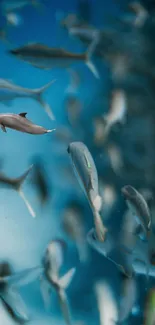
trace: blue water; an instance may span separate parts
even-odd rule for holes
[[[0,132],[0,156],[4,161],[3,169],[7,175],[14,177],[18,176],[24,172],[32,162],[33,156],[38,155],[42,157],[51,187],[51,198],[45,207],[41,209],[37,194],[31,182],[31,174],[24,184],[24,189],[37,215],[36,219],[32,219],[23,202],[16,192],[6,189],[0,189],[0,213],[1,217],[0,238],[0,259],[9,261],[12,265],[15,272],[31,267],[39,265],[49,241],[57,237],[64,238],[68,243],[68,248],[64,270],[75,266],[77,270],[72,283],[67,292],[72,313],[73,325],[78,321],[95,325],[99,324],[99,318],[96,301],[93,292],[93,287],[96,280],[101,279],[107,280],[115,289],[115,296],[119,296],[119,290],[120,279],[118,270],[102,256],[90,248],[90,259],[88,263],[83,265],[79,263],[78,255],[75,247],[63,232],[61,224],[63,211],[69,199],[79,199],[84,203],[86,226],[88,231],[93,225],[92,212],[72,172],[70,163],[67,153],[67,145],[60,146],[56,143],[54,133],[50,135],[35,136],[10,130],[6,133]],[[0,77],[9,80],[26,88],[38,88],[56,78],[55,83],[45,92],[44,99],[50,104],[57,121],[51,121],[38,103],[31,99],[15,99],[10,106],[0,105],[0,113],[11,112],[16,113],[27,112],[27,117],[35,123],[49,129],[64,126],[69,127],[64,106],[65,90],[69,83],[69,75],[66,69],[54,69],[50,71],[39,70],[21,61],[7,53],[8,47],[0,41]],[[72,12],[78,13],[78,0],[66,1],[60,0],[54,1],[45,1],[45,6],[41,12],[30,6],[23,8],[20,12],[24,23],[9,30],[9,40],[14,48],[29,42],[38,42],[55,47],[61,47],[73,51],[83,52],[86,48],[76,40],[72,40],[64,30],[60,28],[57,16]],[[110,81],[107,67],[96,59],[96,64],[102,75],[101,79],[97,81],[84,63],[72,65],[78,71],[81,77],[81,82],[78,92],[78,97],[83,105],[83,123],[85,130],[84,138],[85,144],[92,148],[91,118],[97,109],[98,92],[101,90],[106,93],[110,86]],[[51,313],[45,312],[39,286],[39,280],[21,289],[22,295],[32,316],[31,324],[43,325],[54,324],[65,324],[54,292],[51,297]],[[90,23],[99,27],[103,27],[109,14],[120,14],[121,4],[117,6],[116,1],[90,0]],[[119,229],[119,224],[124,208],[121,196],[112,217],[115,227]],[[5,325],[13,324],[1,306],[0,311],[0,324]],[[93,156],[101,174],[103,166],[97,153],[93,147]],[[63,173],[63,165],[66,165],[71,174],[73,185],[68,180]],[[77,132],[76,140],[83,140],[81,134]],[[108,110],[106,104],[102,111]],[[135,324],[139,324],[136,318]]]

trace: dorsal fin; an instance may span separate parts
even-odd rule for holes
[[[26,118],[27,113],[25,112],[21,113],[18,115],[21,116],[25,118]]]

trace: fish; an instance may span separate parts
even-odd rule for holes
[[[69,68],[67,70],[70,76],[70,81],[69,85],[65,90],[65,94],[70,94],[68,95],[76,94],[78,89],[79,88],[81,79],[79,74],[75,69]]]
[[[33,123],[29,120],[26,117],[27,113],[25,112],[23,113],[18,114],[8,113],[0,113],[0,126],[2,130],[2,131],[6,133],[6,128],[10,128],[21,132],[30,134],[39,135],[47,133],[50,133],[56,130],[54,129],[48,130],[40,126]]]
[[[16,27],[21,25],[23,22],[23,20],[21,16],[16,13],[12,12],[10,12],[6,14],[6,17],[7,25]]]
[[[34,167],[33,178],[33,183],[36,185],[38,193],[39,193],[39,197],[42,204],[44,204],[49,200],[50,196],[50,191],[47,177],[46,173],[44,169],[43,163],[40,157],[34,157]]]
[[[71,268],[66,274],[61,277],[59,277],[59,271],[63,263],[64,256],[64,252],[66,245],[64,241],[60,239],[55,239],[57,240],[52,240],[49,244],[46,250],[45,255],[43,259],[43,263],[44,271],[43,275],[41,279],[41,290],[46,309],[47,308],[49,307],[50,300],[50,296],[51,288],[53,287],[57,293],[60,305],[65,322],[67,325],[71,325],[71,317],[69,307],[65,290],[69,285],[72,280],[75,273],[75,268]]]
[[[114,172],[116,175],[120,175],[123,169],[124,165],[122,154],[121,150],[120,149],[117,145],[110,143],[108,143],[106,147],[106,151],[108,155],[110,162],[111,167]]]
[[[26,269],[26,270],[15,273],[13,273],[10,264],[7,262],[1,262],[0,265],[0,300],[2,301],[3,305],[7,312],[15,322],[19,324],[23,324],[29,321],[30,317],[25,304],[21,296],[18,292],[17,288],[28,284],[37,279],[40,275],[43,269],[39,267]]]
[[[72,240],[74,240],[77,248],[80,261],[80,262],[84,263],[88,261],[88,251],[85,233],[83,215],[84,212],[81,205],[77,202],[75,201],[71,201],[66,208],[64,212],[63,217],[62,225],[63,229]]]
[[[138,28],[142,28],[144,25],[147,19],[149,19],[149,14],[145,7],[139,2],[138,1],[134,1],[130,3],[129,2],[128,8],[135,13],[136,16],[133,25],[134,23],[134,26]]]
[[[47,46],[40,43],[30,43],[21,47],[9,50],[9,53],[22,60],[29,63],[33,66],[42,69],[46,70],[50,70],[53,68],[57,67],[59,68],[63,67],[68,67],[75,62],[85,62],[85,63],[94,75],[95,77],[99,79],[99,74],[91,60],[91,57],[95,49],[96,44],[94,41],[94,44],[90,44],[87,51],[84,53],[75,53],[64,50],[66,49],[58,48],[51,48]]]
[[[78,124],[80,116],[80,114],[82,110],[82,104],[80,100],[74,95],[68,95],[65,99],[65,106],[68,119],[69,122],[72,127],[76,126]]]
[[[99,310],[100,325],[112,325],[117,323],[118,319],[118,308],[116,299],[114,295],[114,293],[110,284],[109,284],[104,281],[99,281],[95,284],[94,289],[95,295],[97,300],[98,312]]]
[[[52,120],[56,119],[55,118],[53,113],[51,110],[49,105],[45,102],[44,103],[43,97],[42,99],[44,92],[57,80],[53,80],[48,83],[42,87],[41,87],[37,89],[31,89],[19,86],[9,81],[4,79],[0,79],[0,101],[7,104],[9,102],[17,98],[31,98],[37,101],[43,107],[45,111]]]
[[[107,137],[109,134],[112,127],[117,123],[125,124],[125,119],[127,111],[127,101],[126,96],[124,91],[120,89],[117,89],[112,92],[110,110],[107,114],[103,115],[104,124],[105,130],[105,136]]]
[[[33,219],[36,215],[34,211],[29,202],[25,196],[24,191],[23,193],[22,187],[23,183],[31,170],[33,167],[33,165],[31,165],[22,175],[16,178],[11,178],[7,176],[3,173],[1,171],[0,176],[0,186],[6,187],[10,189],[12,189],[18,192],[18,193],[24,202],[29,212],[32,215]]]
[[[68,147],[67,151],[71,159],[72,166],[78,181],[81,186],[81,187],[87,198],[93,213],[94,220],[96,232],[97,236],[100,241],[104,241],[107,230],[104,225],[102,221],[101,217],[99,213],[101,209],[102,205],[102,200],[100,195],[99,194],[98,181],[98,177],[96,167],[93,159],[90,152],[89,151],[85,144],[81,142],[71,142]]]
[[[141,225],[143,232],[147,239],[149,238],[151,230],[151,216],[149,208],[143,196],[133,187],[129,185],[125,185],[121,190],[122,193],[126,200],[128,206],[131,211],[136,218],[137,223]]]
[[[10,12],[15,12],[13,11],[19,10],[26,6],[31,5],[35,7],[36,7],[40,6],[40,2],[36,0],[9,0],[5,1],[7,0],[2,0],[1,5],[1,9],[3,14]]]

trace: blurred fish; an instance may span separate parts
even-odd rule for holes
[[[34,165],[31,165],[24,174],[17,178],[11,178],[6,176],[5,174],[1,173],[0,174],[0,186],[3,186],[8,188],[13,189],[18,192],[18,193],[25,203],[29,211],[33,218],[34,217],[36,216],[35,213],[26,197],[25,196],[24,192],[22,191],[22,187],[23,183],[31,170],[33,166]]]
[[[97,79],[99,77],[98,73],[94,65],[91,60],[91,57],[95,49],[96,44],[91,44],[87,51],[84,53],[75,53],[69,52],[61,48],[51,48],[45,45],[38,43],[31,43],[15,49],[10,50],[9,53],[16,56],[18,58],[29,63],[34,66],[41,69],[49,70],[56,67],[61,68],[65,68],[69,66],[75,62],[85,62],[85,63]]]
[[[105,125],[105,135],[107,136],[109,133],[114,124],[119,122],[124,124],[127,111],[126,95],[125,94],[123,90],[118,90],[120,89],[112,91],[112,95],[111,104],[109,113],[103,116]]]
[[[64,212],[63,219],[62,223],[64,231],[75,241],[79,256],[80,261],[83,262],[87,262],[88,258],[88,251],[87,244],[85,236],[84,222],[83,217],[83,211],[82,206],[75,201],[76,202],[72,201],[66,208]]]
[[[116,175],[120,175],[122,172],[122,168],[123,170],[124,164],[121,150],[116,144],[108,143],[107,143],[106,147],[106,151],[110,160],[111,167],[114,172]]]
[[[113,185],[109,184],[105,184],[104,181],[103,182],[101,178],[101,180],[99,180],[99,186],[102,199],[103,203],[103,206],[104,220],[110,219],[109,218],[111,215],[112,210],[116,201],[117,197],[116,191]]]
[[[17,290],[17,287],[25,286],[26,285],[33,281],[38,277],[40,276],[42,269],[39,267],[27,269],[23,271],[13,274],[12,270],[9,263],[3,262],[4,263],[0,263],[0,298],[6,310],[14,321],[19,324],[23,324],[29,321],[29,317],[26,306]]]
[[[6,13],[15,11],[21,9],[26,6],[28,5],[32,5],[36,7],[40,6],[40,2],[37,0],[2,0],[1,5],[1,9],[4,15]]]
[[[75,69],[69,68],[66,70],[69,72],[70,78],[70,82],[69,86],[65,89],[65,94],[76,94],[78,89],[79,88],[81,79],[79,74]]]
[[[150,289],[147,295],[146,300],[144,314],[144,321],[143,325],[154,325],[155,323],[155,289],[153,288],[151,289]]]
[[[43,261],[44,270],[44,274],[41,280],[41,288],[42,294],[44,301],[46,307],[49,307],[51,286],[56,290],[58,297],[63,316],[65,321],[67,325],[71,325],[71,318],[70,314],[69,307],[66,295],[65,290],[69,285],[72,280],[73,277],[75,272],[75,268],[70,269],[65,275],[60,278],[59,277],[59,271],[63,263],[64,253],[65,244],[64,241],[60,240],[54,240],[52,241],[51,241],[47,248]]]
[[[71,126],[73,127],[77,125],[79,121],[80,114],[82,109],[82,105],[81,102],[76,96],[72,95],[68,95],[66,99],[65,100],[65,106],[67,114],[68,119]]]
[[[48,200],[50,198],[50,194],[49,185],[46,173],[44,169],[43,162],[42,162],[40,157],[34,157],[34,162],[33,183],[36,185],[38,193],[39,193],[39,197],[42,204],[45,204]]]
[[[142,27],[143,27],[146,21],[149,17],[149,14],[145,8],[141,3],[137,1],[132,1],[134,2],[129,3],[128,8],[129,6],[129,9],[133,11],[136,15],[134,22],[135,27],[141,28]]]
[[[67,150],[72,162],[73,169],[81,187],[83,190],[88,200],[93,212],[95,226],[97,238],[100,240],[98,241],[104,241],[107,230],[104,226],[101,217],[99,213],[101,209],[102,205],[102,200],[99,194],[98,181],[98,177],[96,167],[92,157],[88,149],[83,142],[73,142],[71,143],[70,143]]]
[[[45,111],[52,120],[55,119],[55,118],[51,110],[49,105],[42,99],[42,97],[44,93],[55,81],[56,80],[53,80],[44,86],[37,89],[32,89],[26,88],[16,85],[9,81],[4,79],[0,79],[0,101],[7,104],[8,103],[12,100],[18,98],[31,98],[35,100],[41,104]]]
[[[147,204],[144,198],[136,189],[129,185],[122,187],[122,193],[124,196],[126,200],[128,207],[129,207],[136,218],[137,223],[140,224],[147,239],[149,238],[151,229],[151,217],[149,209]]]
[[[21,16],[16,13],[10,12],[9,13],[8,12],[6,16],[7,24],[10,26],[16,26],[16,27],[21,25],[23,22],[23,20]]]
[[[146,275],[146,266],[145,262],[141,261],[143,260],[134,259],[133,263],[132,264],[133,269],[136,274],[142,275]],[[149,277],[153,277],[154,279],[155,275],[155,266],[150,263],[148,267],[149,267],[149,274],[148,272]]]
[[[2,131],[6,133],[6,127],[15,130],[26,133],[32,134],[39,135],[52,132],[56,129],[54,129],[48,130],[40,126],[33,123],[29,120],[26,117],[27,113],[14,114],[12,113],[3,113],[5,114],[0,114],[0,126],[2,130]]]
[[[113,291],[111,287],[108,283],[104,282],[97,282],[95,285],[95,290],[98,308],[100,320],[100,325],[112,325],[117,323],[118,319],[118,309],[116,299],[115,299]]]
[[[132,313],[132,309],[136,303],[137,299],[137,288],[135,279],[133,277],[131,278],[123,277],[122,282],[122,289],[120,302],[119,309],[118,317],[119,321],[118,323],[124,323],[124,321],[126,321],[131,313]]]

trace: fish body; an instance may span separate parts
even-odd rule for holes
[[[32,134],[39,135],[47,133],[52,132],[52,130],[48,130],[44,128],[41,126],[34,124],[29,120],[26,117],[26,113],[15,114],[11,113],[8,113],[4,114],[0,114],[0,124],[3,131],[6,132],[6,127],[9,128],[22,132]]]
[[[67,150],[72,162],[73,169],[81,187],[87,198],[90,205],[92,209],[97,235],[100,239],[103,242],[106,230],[103,224],[99,213],[101,209],[102,204],[102,200],[99,194],[98,181],[98,177],[96,167],[92,157],[88,149],[83,142],[73,142],[71,143],[70,143]]]
[[[141,224],[143,231],[147,238],[150,236],[151,226],[151,217],[149,209],[147,204],[144,198],[136,189],[129,185],[122,187],[122,193],[124,196],[127,202],[129,208],[136,218],[137,222]]]
[[[20,59],[27,62],[36,67],[42,69],[49,70],[56,67],[60,68],[61,67],[68,67],[75,62],[79,61],[81,62],[85,62],[86,64],[98,79],[98,74],[95,67],[91,61],[90,58],[95,49],[95,45],[90,47],[90,49],[84,53],[75,53],[67,51],[61,48],[51,48],[45,45],[38,43],[33,43],[14,49],[13,49],[8,52]]]

